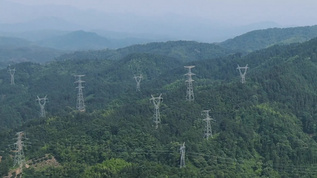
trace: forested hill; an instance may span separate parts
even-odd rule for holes
[[[220,46],[225,47],[229,49],[236,50],[240,50],[248,52],[251,52],[259,49],[263,49],[277,44],[288,44],[302,42],[307,41],[313,38],[317,37],[317,26],[308,26],[306,27],[281,28],[273,28],[269,29],[259,30],[252,31],[247,33],[225,41],[219,44]]]
[[[118,60],[129,54],[137,53],[141,53],[154,54],[166,56],[178,59],[184,62],[200,60],[221,57],[236,53],[237,51],[232,50],[221,47],[215,44],[201,43],[196,42],[192,41],[171,41],[167,42],[159,42],[128,46],[130,47],[120,48],[116,50],[106,49],[108,50],[84,51],[77,51],[73,53],[67,54],[61,56],[56,60],[75,59],[105,59]]]
[[[117,61],[109,60],[69,60],[52,63],[44,66],[33,63],[21,63],[11,67],[15,69],[15,85],[10,85],[10,76],[7,70],[0,70],[1,86],[1,90],[0,115],[2,116],[0,120],[0,129],[10,128],[19,125],[28,120],[39,117],[39,106],[36,100],[38,96],[43,97],[47,95],[49,99],[49,103],[47,105],[48,109],[52,115],[68,112],[74,109],[76,101],[76,88],[74,75],[81,74],[87,75],[83,79],[87,84],[85,84],[85,91],[87,107],[88,111],[109,107],[109,103],[114,102],[113,100],[120,100],[120,97],[128,91],[135,91],[135,86],[134,75],[139,75],[141,70],[144,82],[152,80],[158,76],[176,67],[183,65],[178,60],[164,56],[145,54],[131,54]],[[93,103],[88,107],[88,103]]]
[[[8,145],[13,145],[16,131],[24,131],[27,138],[24,151],[29,168],[24,168],[23,177],[242,177],[315,177],[317,165],[317,122],[316,118],[317,84],[317,38],[304,43],[271,47],[251,53],[245,56],[235,55],[188,62],[163,55],[138,53],[130,54],[118,60],[101,59],[91,60],[80,59],[57,61],[44,66],[28,63],[16,64],[16,85],[9,85],[8,71],[0,70],[1,86],[1,125],[7,124],[6,128],[1,129],[0,156],[2,156],[0,167],[0,176],[6,175],[13,164],[12,152]],[[84,94],[87,112],[75,112],[76,92],[73,74],[85,74],[85,83]],[[193,74],[195,99],[192,103],[185,100],[186,90],[184,74],[188,72],[183,65],[194,65]],[[158,96],[162,93],[163,100],[160,106],[161,125],[156,129],[152,120],[154,107],[150,100],[151,95]],[[212,123],[213,137],[204,138],[204,123],[201,111],[210,109],[210,116],[216,121]],[[37,95],[41,97],[47,95],[49,100],[46,106],[47,118],[38,118],[36,112],[40,110],[35,100]],[[241,84],[237,64],[244,66],[248,63],[249,69],[246,75],[246,83]],[[186,167],[179,168],[180,158],[180,146],[185,142],[186,149]],[[133,74],[142,74],[144,78],[141,83],[141,92],[136,92]],[[58,163],[52,165],[47,163],[55,159]]]

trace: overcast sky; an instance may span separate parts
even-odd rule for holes
[[[218,36],[223,32],[228,34],[218,39],[212,38],[216,40],[222,40],[232,33],[233,27],[245,26],[256,23],[270,22],[272,25],[263,26],[263,28],[276,26],[280,27],[299,26],[309,26],[317,24],[317,0],[0,0],[0,23],[17,23],[30,21],[45,17],[57,17],[71,23],[96,29],[102,29],[114,31],[125,31],[133,33],[137,32],[146,33],[149,31],[157,33],[160,28],[161,34],[174,33],[169,35],[187,34],[188,39],[193,38],[189,36],[194,33],[206,34],[211,31],[217,32]],[[246,31],[236,29],[237,33],[241,33]],[[223,27],[228,27],[226,33]],[[254,30],[251,28],[244,30]],[[231,31],[228,31],[229,27]]]
[[[66,5],[78,8],[82,10],[96,10],[108,13],[129,13],[144,16],[159,16],[172,13],[184,16],[205,18],[214,21],[222,21],[226,23],[236,24],[240,24],[244,25],[264,21],[272,21],[284,26],[295,25],[314,25],[317,21],[317,0],[11,0],[9,1],[32,6],[43,5]],[[14,11],[14,7],[13,9],[7,9],[7,11]],[[16,17],[20,14],[19,13],[15,13]]]

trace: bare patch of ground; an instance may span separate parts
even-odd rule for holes
[[[35,159],[31,159],[26,162],[25,164],[25,168],[30,168],[39,169],[49,167],[56,167],[60,166],[60,165],[54,157],[55,156],[52,156],[47,154],[43,157]],[[22,171],[19,167],[15,169],[10,171],[8,174],[9,175],[2,178],[11,178],[14,174],[15,172],[15,178],[19,177],[22,172]],[[0,163],[2,158],[0,155]]]
[[[40,169],[46,167],[56,167],[60,166],[60,165],[54,157],[55,156],[53,156],[46,154],[44,157],[36,159],[32,159],[28,161],[27,162],[25,167],[27,168],[31,167],[36,169]]]

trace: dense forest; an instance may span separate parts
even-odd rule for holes
[[[27,62],[10,66],[16,68],[15,85],[10,85],[10,76],[6,69],[0,71],[0,177],[6,176],[18,167],[13,167],[16,132],[25,132],[24,151],[27,168],[23,168],[23,177],[242,177],[316,177],[317,157],[317,122],[315,118],[317,114],[317,81],[317,38],[307,42],[285,45],[276,45],[244,55],[231,50],[221,55],[210,55],[214,50],[214,46],[192,42],[174,42],[148,45],[146,51],[138,50],[138,46],[126,53],[124,48],[116,51],[116,57],[110,56],[107,50],[86,52],[87,56],[95,56],[84,58],[79,52],[62,56],[57,60],[45,65]],[[184,74],[188,72],[183,66],[194,65],[193,73],[195,100],[191,102],[185,100],[186,88]],[[83,74],[84,86],[83,90],[86,108],[86,112],[78,112],[76,108],[77,86],[74,75]],[[153,120],[154,107],[150,100],[151,95],[158,97],[161,93],[163,98],[160,108],[161,122],[156,130]],[[210,110],[210,116],[216,121],[212,123],[212,138],[204,138],[205,123],[201,114],[206,109]],[[39,117],[40,107],[36,101],[37,97],[47,96],[48,101],[45,107],[46,118]],[[237,65],[244,66],[248,64],[249,68],[246,75],[246,83],[241,83]],[[184,142],[186,147],[185,160],[187,166],[180,168],[180,148]],[[141,91],[136,91],[136,83],[133,77],[142,73]],[[204,52],[197,56],[195,49]],[[172,47],[177,43],[177,48]]]
[[[313,26],[300,27],[284,28],[275,28],[259,30],[252,31],[247,33],[225,41],[219,44],[220,46],[231,49],[236,50],[242,50],[247,52],[251,52],[257,50],[269,47],[273,45],[282,44],[290,44],[294,43],[303,42],[317,37],[317,25]]]

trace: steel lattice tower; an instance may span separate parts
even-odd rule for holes
[[[186,167],[185,166],[185,141],[182,146],[181,144],[180,151],[181,156],[180,159],[180,168]]]
[[[241,79],[241,83],[245,83],[246,82],[245,79],[246,73],[248,68],[248,64],[244,67],[240,67],[239,64],[237,68],[239,71]]]
[[[161,121],[159,107],[160,107],[160,103],[163,102],[163,98],[160,96],[163,94],[160,94],[159,97],[153,97],[155,96],[151,95],[152,98],[150,99],[154,105],[154,109],[153,122],[154,122],[156,126],[156,130],[158,127],[158,123],[159,125]]]
[[[77,79],[78,80],[73,83],[78,83],[78,86],[75,88],[78,88],[77,100],[76,107],[77,110],[83,112],[85,111],[85,106],[84,102],[83,91],[82,89],[84,88],[82,84],[86,81],[81,80],[81,76],[82,77],[86,75],[75,75],[75,76]]]
[[[136,91],[140,91],[140,83],[143,77],[141,73],[139,76],[134,75],[134,78],[136,82]]]
[[[44,108],[46,103],[48,99],[47,100],[47,96],[43,97],[45,98],[39,98],[37,95],[37,100],[40,106],[41,111],[40,112],[40,117],[46,117],[46,113]]]
[[[202,120],[206,122],[206,124],[204,132],[204,136],[208,141],[208,138],[213,136],[212,133],[211,121],[215,121],[215,120],[211,118],[209,114],[210,110],[204,110],[203,109],[202,114],[205,118]]]
[[[10,69],[9,67],[8,72],[10,73],[11,79],[11,85],[14,85],[15,84],[14,79],[14,75],[16,70],[14,69],[16,68]]]
[[[22,170],[25,163],[25,158],[23,148],[24,144],[23,139],[24,132],[19,132],[15,135],[17,135],[17,142],[13,145],[15,145],[15,152],[14,150],[15,154],[14,161],[14,166],[18,165],[22,173]]]
[[[192,75],[196,75],[195,74],[191,72],[192,71],[190,70],[196,66],[183,66],[188,69],[188,73],[184,75],[187,75],[188,77],[186,81],[185,82],[187,86],[186,96],[186,100],[190,101],[194,101],[193,83],[191,83],[195,80],[192,79]]]

